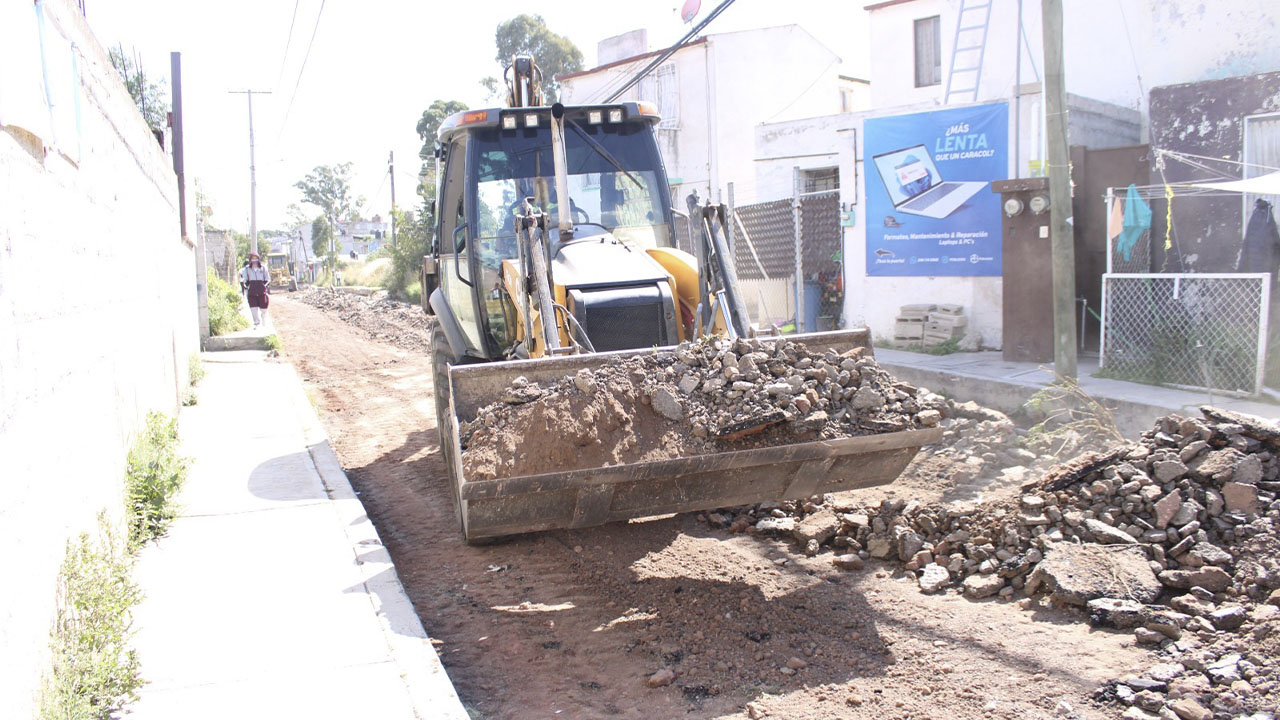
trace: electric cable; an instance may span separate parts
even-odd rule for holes
[[[288,55],[289,50],[291,46],[291,42],[296,20],[297,12],[301,0],[296,0],[291,17],[290,25],[287,37],[286,44],[282,58],[275,86],[278,87],[282,78]]]
[[[321,0],[320,7],[313,27],[313,31],[308,44],[291,96],[281,123],[281,127],[277,137],[277,142],[282,136],[285,128],[302,78],[309,58],[310,52],[314,43],[325,5],[325,0]]]

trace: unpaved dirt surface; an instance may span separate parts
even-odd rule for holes
[[[330,313],[279,295],[271,312],[284,343],[283,358],[296,366],[308,385],[337,452],[396,563],[398,572],[460,695],[477,718],[874,718],[972,720],[983,718],[1114,718],[1120,710],[1091,703],[1088,696],[1107,680],[1150,666],[1151,654],[1135,645],[1133,634],[1090,629],[1078,611],[919,593],[914,575],[873,560],[856,573],[834,569],[831,550],[806,559],[791,541],[716,530],[694,515],[521,536],[487,548],[466,546],[460,536],[436,441],[429,356],[387,344]],[[898,490],[933,501],[941,495],[916,478]],[[663,668],[675,672],[670,684],[652,689],[646,681]]]

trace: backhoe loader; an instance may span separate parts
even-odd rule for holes
[[[700,456],[488,480],[468,480],[463,469],[459,427],[500,396],[517,377],[544,383],[630,355],[710,335],[743,338],[755,333],[743,305],[724,233],[726,207],[690,204],[688,217],[672,209],[666,175],[653,131],[660,119],[655,104],[641,101],[585,106],[545,105],[539,91],[539,71],[530,57],[520,56],[507,68],[507,107],[462,111],[446,119],[438,129],[435,243],[420,270],[425,310],[432,315],[433,380],[441,449],[464,537],[470,542],[523,532],[592,525],[631,518],[784,499],[887,483],[896,478],[922,445],[938,441],[940,430],[934,428],[716,453]],[[870,349],[870,333],[864,329],[788,336],[814,349]],[[690,222],[695,253],[675,247],[676,222]]]

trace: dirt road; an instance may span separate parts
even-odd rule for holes
[[[857,573],[835,570],[829,552],[807,559],[788,543],[712,529],[693,515],[523,536],[489,547],[469,547],[461,541],[436,442],[429,357],[387,343],[329,313],[279,295],[271,310],[284,343],[283,357],[303,375],[344,466],[395,560],[398,571],[464,702],[479,718],[862,718],[941,719],[1113,718],[1115,711],[1094,706],[1086,698],[1100,683],[1142,666],[1151,657],[1127,634],[1093,631],[1076,616],[1044,607],[920,594],[912,577],[873,562]],[[669,685],[651,689],[645,681],[664,667],[677,673]]]

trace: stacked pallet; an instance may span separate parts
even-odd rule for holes
[[[902,306],[894,324],[894,341],[931,347],[962,338],[965,334],[967,327],[967,318],[964,313],[962,304],[912,304]]]

